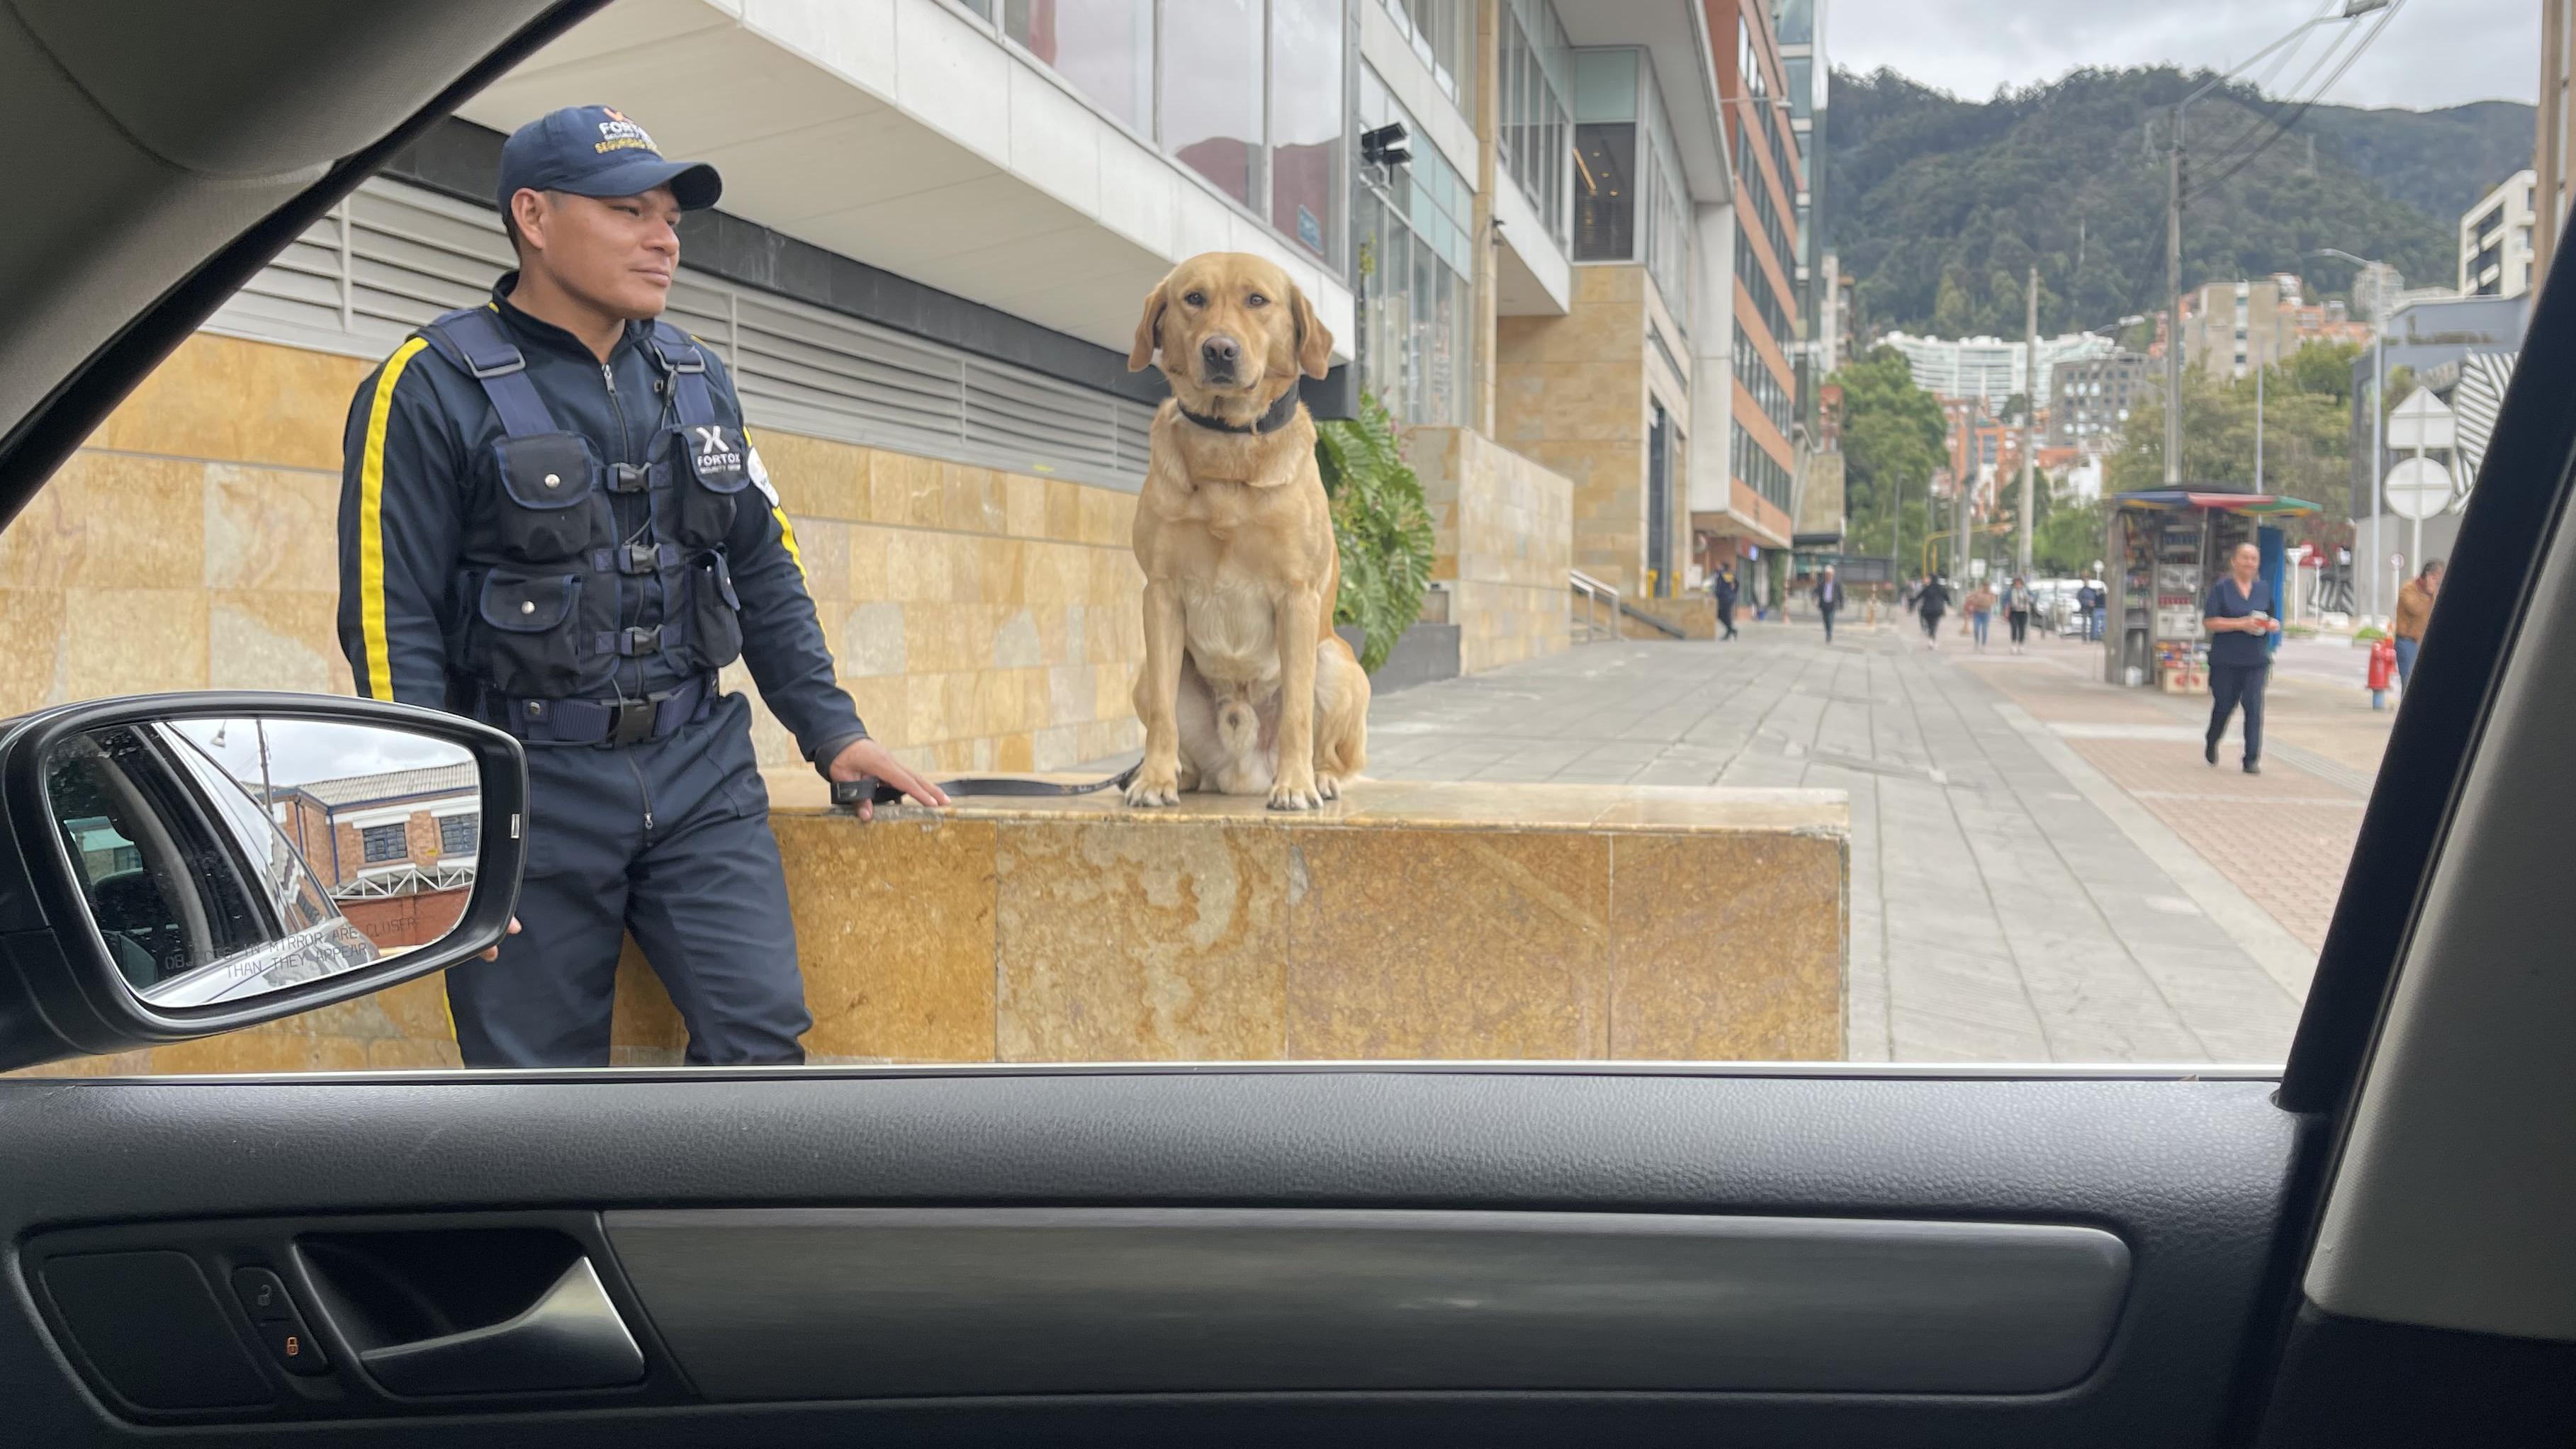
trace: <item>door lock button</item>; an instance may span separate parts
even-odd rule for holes
[[[277,1274],[267,1268],[243,1267],[233,1273],[233,1286],[245,1310],[252,1319],[263,1324],[293,1320],[296,1316],[296,1310],[284,1284]]]
[[[290,1311],[290,1317],[282,1321],[262,1322],[259,1327],[262,1336],[272,1354],[289,1373],[305,1376],[315,1376],[329,1373],[329,1366],[326,1355],[305,1324]]]

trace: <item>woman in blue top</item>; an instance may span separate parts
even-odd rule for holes
[[[2268,636],[2280,630],[2271,586],[2259,577],[2260,556],[2256,545],[2248,541],[2234,550],[2230,572],[2211,585],[2204,607],[2204,623],[2210,634],[2210,683],[2213,709],[2205,739],[2205,760],[2213,766],[2218,762],[2218,747],[2230,715],[2241,703],[2243,710],[2243,770],[2249,774],[2259,774],[2264,693],[2270,659]]]

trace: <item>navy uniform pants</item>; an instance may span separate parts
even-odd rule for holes
[[[615,972],[624,934],[631,932],[686,1023],[690,1064],[801,1063],[801,1035],[810,1027],[780,858],[749,732],[750,702],[739,694],[721,698],[698,720],[659,740],[621,748],[530,744],[530,833],[517,913],[523,932],[506,940],[494,962],[469,961],[447,972],[448,997],[463,1061],[469,1067],[551,1067],[608,1065]]]

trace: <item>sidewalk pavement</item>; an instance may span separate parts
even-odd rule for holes
[[[2198,725],[2207,704],[2092,683],[2098,652],[2067,640],[2034,639],[2030,654],[1973,656],[1946,631],[1937,654],[1910,628],[1844,629],[1830,648],[1812,624],[1750,624],[1736,643],[1623,642],[1588,645],[1524,665],[1384,696],[1371,709],[1371,775],[1377,778],[1824,787],[1850,792],[1853,829],[1848,1057],[1855,1060],[2276,1062],[2285,1054],[2366,792],[2371,726],[2321,681],[2277,681],[2265,776],[2200,764]]]

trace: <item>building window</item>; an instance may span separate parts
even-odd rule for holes
[[[1629,261],[1635,259],[1634,183],[1636,127],[1633,122],[1580,123],[1576,127],[1576,183],[1573,249],[1576,261]]]
[[[1382,0],[1385,10],[1442,89],[1465,113],[1472,115],[1472,77],[1474,65],[1474,6],[1471,0]]]
[[[1543,219],[1552,240],[1561,248],[1568,246],[1568,174],[1571,169],[1571,114],[1567,101],[1571,84],[1571,49],[1550,0],[1509,0],[1501,11],[1498,161]]]
[[[404,861],[408,858],[407,825],[398,822],[364,827],[359,831],[363,862],[369,864]]]
[[[1154,52],[1154,0],[1004,0],[1002,25],[1003,33],[1112,115],[1140,131],[1151,127],[1152,60]]]
[[[1263,155],[1265,23],[1263,0],[1191,0],[1190,4],[1165,6],[1160,68],[1162,145],[1233,198],[1258,210],[1257,172]]]
[[[1411,163],[1390,173],[1382,186],[1362,168],[1352,191],[1354,270],[1360,336],[1357,349],[1362,384],[1405,423],[1455,426],[1466,421],[1466,370],[1471,347],[1472,195],[1466,183],[1372,71],[1362,68],[1356,123],[1364,129],[1401,121],[1413,136]]]
[[[440,852],[443,857],[472,856],[479,852],[479,813],[465,813],[438,817]]]
[[[1340,0],[1270,0],[1270,184],[1272,224],[1279,232],[1321,260],[1334,261],[1341,226],[1337,164],[1344,148],[1344,23]]]

